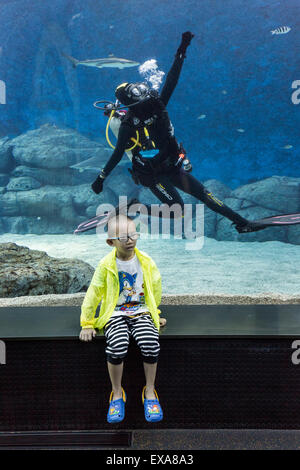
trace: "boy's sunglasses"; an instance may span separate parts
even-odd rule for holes
[[[137,240],[139,238],[140,234],[138,232],[134,232],[126,235],[122,235],[118,237],[109,237],[109,239],[114,240],[119,240],[121,242],[127,242],[129,238],[132,240]]]

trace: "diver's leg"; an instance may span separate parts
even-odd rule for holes
[[[177,203],[181,208],[182,213],[178,213],[178,217],[182,217],[182,214],[184,210],[184,203],[179,193],[166,175],[160,175],[155,183],[149,188],[154,195],[164,204],[171,206]],[[168,215],[165,215],[173,219],[177,214],[173,212]],[[164,217],[164,214],[160,213],[159,217]]]
[[[157,216],[160,218],[169,218],[173,219],[177,217],[182,217],[182,213],[184,208],[184,203],[179,193],[171,182],[167,175],[158,175],[155,180],[152,184],[142,185],[149,189],[162,203],[171,206],[175,204],[179,205],[182,210],[177,212],[175,211],[170,212],[168,211],[162,211],[158,212]],[[151,205],[146,203],[146,201],[140,201],[136,199],[132,199],[127,205],[130,214],[129,206],[134,206],[134,210],[138,212],[138,204],[145,206],[149,215],[155,216],[157,214],[152,214]]]
[[[172,172],[169,176],[170,180],[176,187],[193,196],[204,203],[208,207],[212,210],[224,216],[230,220],[236,225],[241,226],[248,224],[248,221],[236,212],[231,209],[227,206],[221,201],[213,195],[210,191],[206,189],[202,183],[197,180],[194,176],[188,173],[181,169],[180,171]]]

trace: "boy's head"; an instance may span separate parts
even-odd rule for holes
[[[108,237],[106,241],[109,246],[116,247],[116,256],[122,258],[129,258],[133,256],[138,236],[136,230],[136,226],[134,221],[125,215],[120,214],[113,217],[108,221]],[[128,238],[131,235],[136,239]]]

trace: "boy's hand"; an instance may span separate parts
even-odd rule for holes
[[[94,336],[95,338],[96,334],[96,330],[92,328],[85,328],[80,331],[79,339],[82,341],[91,341]]]
[[[165,326],[165,325],[167,321],[165,318],[161,318],[159,319],[160,325],[161,326],[163,326],[161,327]]]

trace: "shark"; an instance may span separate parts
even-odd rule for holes
[[[127,59],[118,58],[113,55],[107,58],[91,59],[84,60],[80,61],[62,52],[63,56],[70,60],[74,68],[80,65],[99,68],[108,68],[106,67],[122,69],[130,67],[134,67],[140,65],[139,62],[132,61]]]

